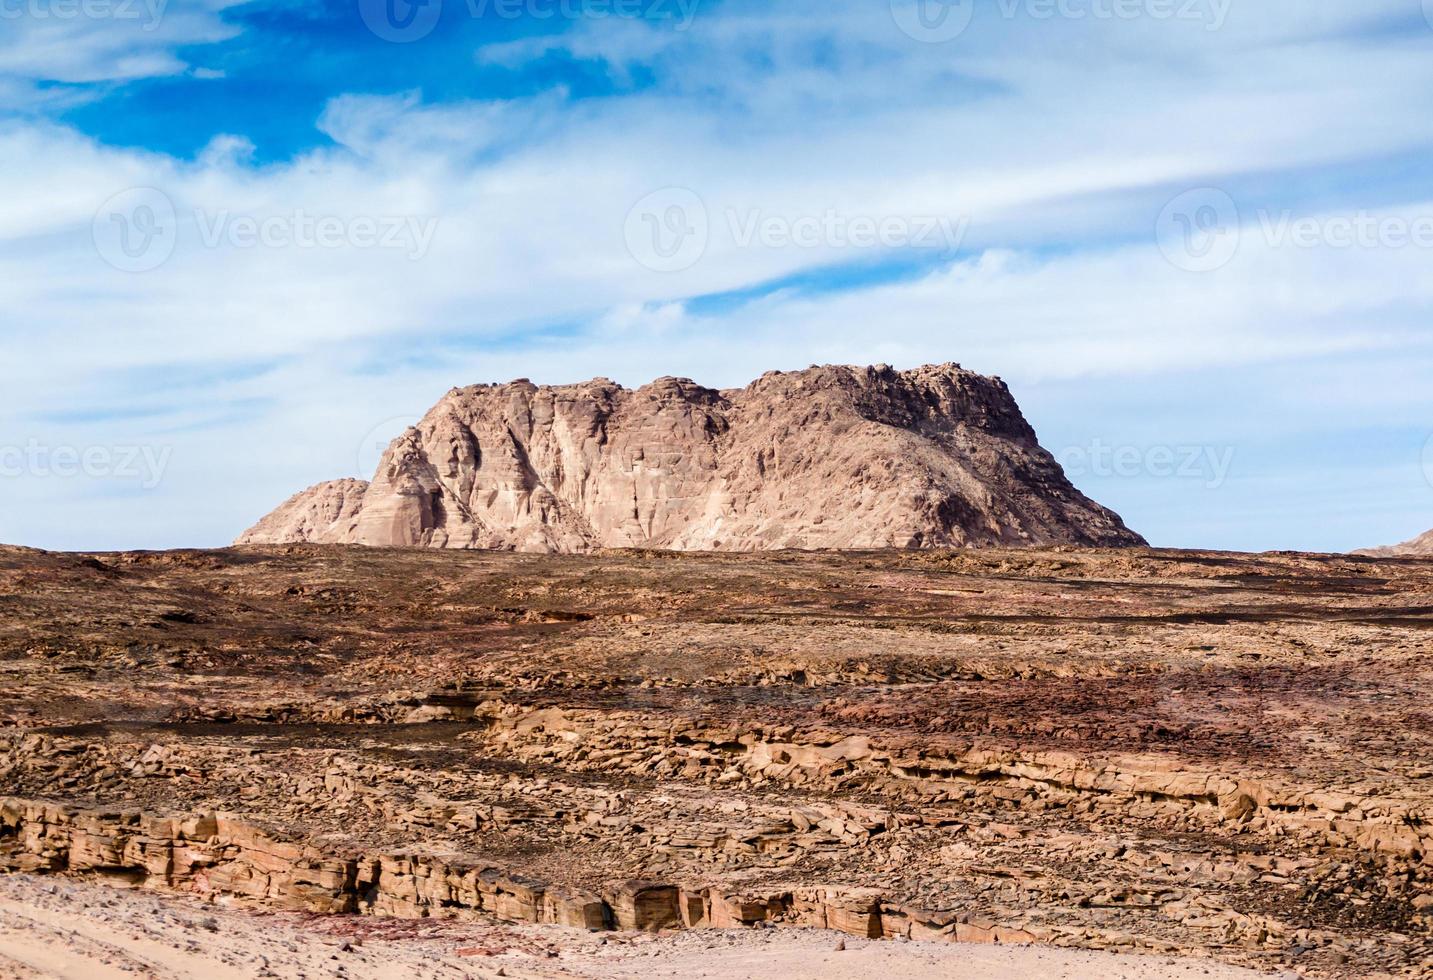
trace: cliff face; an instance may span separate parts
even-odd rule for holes
[[[319,485],[291,499],[239,538],[239,543],[319,542],[375,545],[572,552],[601,547],[641,547],[680,550],[740,550],[1066,544],[1120,546],[1144,543],[1113,514],[1080,494],[1041,446],[1003,382],[944,364],[909,371],[833,366],[766,375],[742,390],[715,391],[683,379],[662,378],[633,392],[605,379],[570,386],[540,387],[525,381],[452,390],[414,427],[390,444],[370,485],[351,480]]]

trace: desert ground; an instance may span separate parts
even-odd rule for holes
[[[858,980],[882,975],[924,980],[1080,980],[1097,975],[1105,980],[1256,980],[1264,974],[1201,960],[1015,946],[894,942],[837,936],[822,930],[690,930],[669,935],[600,933],[553,925],[486,924],[445,919],[390,919],[228,909],[195,899],[122,890],[92,882],[14,875],[0,878],[0,977],[33,980],[40,977],[92,980],[146,976],[200,980],[250,980],[255,977],[409,980],[483,980],[500,977],[540,980],[620,980],[656,976],[734,980],[755,977],[780,977],[798,980]]]
[[[139,975],[474,976],[1006,976],[1427,976],[1433,969],[1433,561],[1284,554],[1253,556],[1140,549],[724,555],[615,551],[566,556],[289,545],[209,551],[76,555],[0,548],[0,868],[0,969],[19,975]]]

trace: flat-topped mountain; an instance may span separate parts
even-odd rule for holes
[[[1433,557],[1433,529],[1422,535],[1402,544],[1360,550],[1353,553],[1360,555],[1376,557]]]
[[[1145,543],[1118,516],[1080,494],[1036,437],[1004,383],[948,364],[900,372],[889,367],[824,366],[797,372],[770,372],[743,389],[715,391],[685,379],[663,378],[633,391],[601,377],[582,384],[540,387],[526,380],[453,389],[417,424],[390,444],[372,481],[344,480],[323,483],[294,496],[237,539],[239,544],[306,542],[576,553],[602,547],[713,550],[924,548],[993,545],[1135,546]]]

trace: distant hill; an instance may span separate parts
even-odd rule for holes
[[[1433,529],[1407,542],[1396,545],[1359,550],[1353,553],[1360,555],[1378,557],[1410,557],[1433,556]]]

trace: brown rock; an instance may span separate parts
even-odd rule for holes
[[[741,550],[1068,544],[1123,546],[1144,543],[1113,514],[1080,494],[1042,447],[1002,381],[946,365],[911,370],[830,366],[791,373],[770,372],[744,389],[723,392],[667,377],[633,391],[601,378],[577,386],[539,387],[526,381],[451,390],[421,421],[390,445],[370,486],[354,480],[325,483],[295,496],[238,538],[238,544],[310,542],[580,553],[598,547],[637,547],[679,550]]]
[[[614,885],[605,898],[613,913],[617,928],[627,930],[653,931],[680,928],[682,924],[678,887],[645,881],[631,880]]]

